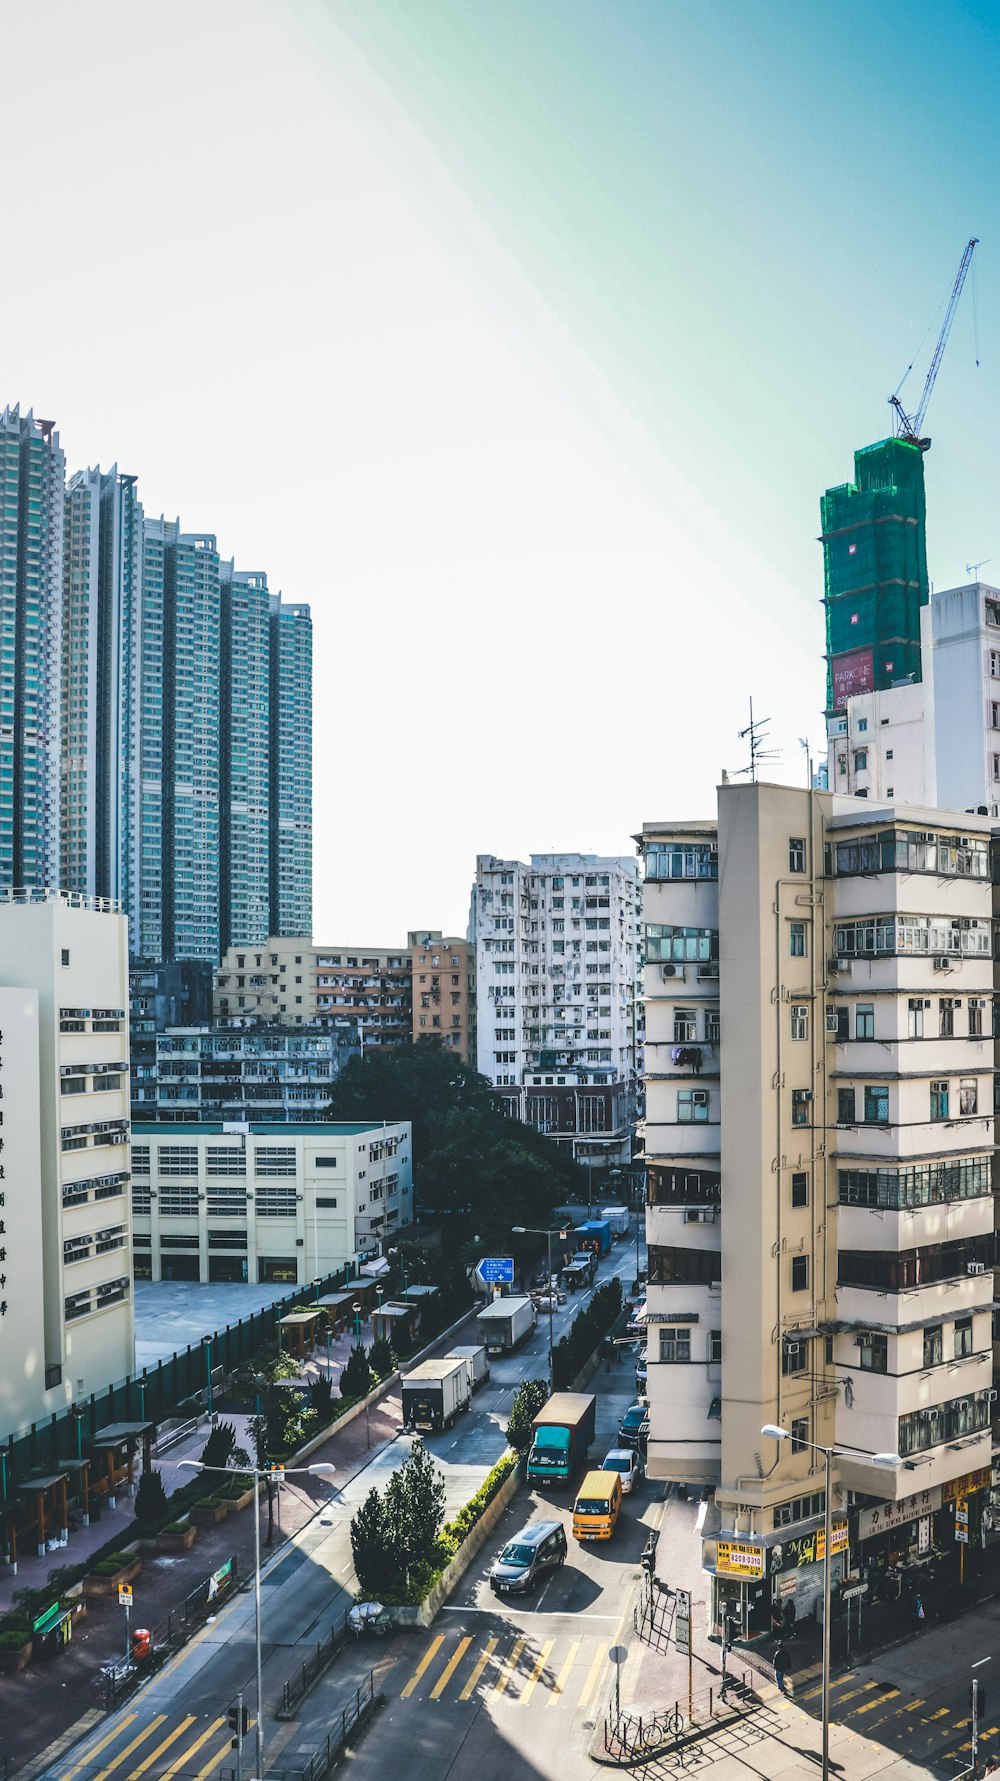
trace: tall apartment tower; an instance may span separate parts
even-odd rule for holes
[[[278,936],[294,936],[312,933],[312,626],[309,606],[301,603],[283,604],[279,593],[270,599],[270,927],[265,931]]]
[[[113,904],[40,890],[0,895],[0,1227],[0,1340],[4,1357],[0,1389],[0,1439],[131,1373],[134,1367],[129,1180],[128,960],[126,922]]]
[[[60,886],[65,889],[129,902],[132,870],[129,814],[135,798],[135,765],[130,750],[135,696],[126,644],[137,622],[142,570],[142,516],[133,476],[120,474],[115,466],[106,473],[95,467],[71,476],[65,497],[62,639],[60,824]]]
[[[57,883],[59,867],[60,694],[62,617],[64,456],[54,424],[23,413],[15,406],[0,413],[0,889]]]
[[[638,882],[634,860],[577,854],[531,855],[531,864],[479,855],[473,897],[477,1000],[477,1067],[518,1109],[520,1116],[589,1164],[629,1162],[637,1096]]]
[[[258,572],[237,572],[232,562],[223,565],[221,587],[221,659],[222,665],[220,763],[221,806],[220,865],[220,956],[232,943],[262,944],[269,934],[270,804],[270,603],[265,574]]]
[[[748,1634],[767,1628],[775,1599],[809,1613],[822,1581],[823,1472],[806,1441],[846,1448],[834,1459],[835,1568],[839,1578],[955,1545],[955,1498],[963,1499],[974,1540],[990,1490],[993,1264],[993,931],[989,819],[762,785],[721,788],[714,858],[711,825],[647,824],[639,843],[647,868],[647,1099],[651,1472],[716,1486],[703,1531],[715,1621],[735,1610]],[[669,974],[670,963],[717,957],[719,1025],[683,1042],[693,984]],[[769,1444],[759,1431],[772,1422],[791,1431],[791,1441]],[[700,1124],[705,1150],[682,1142]]]

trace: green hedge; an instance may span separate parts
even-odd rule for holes
[[[475,1495],[467,1502],[452,1521],[446,1523],[442,1531],[442,1539],[448,1542],[453,1555],[474,1528],[505,1481],[518,1466],[520,1456],[514,1452],[508,1452],[494,1466]]]
[[[21,1649],[31,1639],[31,1630],[26,1625],[23,1631],[12,1630],[6,1631],[0,1631],[0,1649],[10,1650]]]
[[[134,1549],[121,1549],[91,1563],[87,1567],[86,1574],[94,1576],[112,1576],[132,1562],[138,1555]]]
[[[557,1344],[553,1352],[553,1381],[555,1390],[566,1390],[585,1366],[617,1319],[622,1309],[622,1290],[620,1278],[615,1277],[598,1286],[587,1305],[577,1314],[568,1333]]]

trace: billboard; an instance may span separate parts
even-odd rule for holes
[[[873,651],[867,648],[834,658],[832,665],[833,689],[833,703],[836,708],[844,707],[849,697],[873,690],[874,682]]]

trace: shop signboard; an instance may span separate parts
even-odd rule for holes
[[[923,1555],[929,1552],[931,1548],[931,1539],[932,1519],[929,1515],[921,1518],[918,1524],[918,1555]]]
[[[885,1502],[872,1509],[860,1511],[858,1526],[858,1538],[862,1541],[884,1531],[896,1530],[917,1519],[931,1514],[942,1505],[942,1487],[935,1486],[894,1502]]]
[[[766,1553],[763,1546],[734,1541],[719,1540],[717,1544],[715,1569],[717,1574],[751,1578],[764,1578]]]
[[[955,1537],[956,1541],[962,1544],[968,1543],[969,1536],[968,1527],[956,1523],[955,1530]]]
[[[874,681],[873,650],[856,650],[833,660],[832,667],[834,705],[841,709],[850,697],[873,689]]]
[[[964,1497],[960,1497],[955,1499],[955,1515],[956,1523],[966,1526],[968,1526],[969,1516],[968,1498]]]
[[[966,1496],[989,1486],[991,1481],[991,1468],[987,1467],[947,1482],[942,1487],[942,1501],[947,1502]]]
[[[816,1563],[822,1563],[825,1557],[825,1528],[821,1527],[808,1534],[791,1539],[772,1549],[772,1568],[776,1570],[800,1567]],[[849,1541],[847,1521],[833,1522],[832,1533],[832,1552],[834,1556],[847,1550]]]

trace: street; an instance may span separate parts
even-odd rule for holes
[[[386,1643],[360,1644],[343,1653],[302,1704],[297,1721],[282,1724],[272,1717],[284,1683],[355,1593],[348,1523],[374,1483],[381,1487],[411,1449],[408,1437],[400,1435],[341,1491],[334,1487],[319,1514],[266,1565],[262,1580],[263,1673],[267,1774],[301,1768],[305,1753],[321,1743],[334,1716],[372,1665],[389,1699],[358,1746],[356,1764],[404,1763],[411,1775],[441,1775],[445,1744],[452,1762],[466,1749],[454,1776],[495,1768],[505,1750],[523,1740],[550,1753],[538,1774],[556,1775],[569,1740],[582,1753],[606,1679],[606,1654],[631,1594],[647,1521],[655,1512],[647,1486],[627,1502],[610,1551],[580,1550],[571,1537],[568,1564],[524,1605],[497,1607],[483,1580],[498,1549],[522,1523],[553,1505],[522,1489],[428,1633],[400,1633]],[[136,1781],[137,1776],[202,1781],[234,1763],[225,1713],[241,1689],[251,1709],[254,1701],[254,1602],[248,1591],[231,1603],[121,1711],[93,1726],[78,1747],[40,1772],[54,1781]],[[426,1442],[444,1472],[448,1515],[469,1499],[506,1446],[503,1431],[514,1394],[522,1380],[547,1373],[548,1315],[519,1354],[491,1361],[491,1379],[456,1425]],[[631,1355],[594,1381],[600,1395],[594,1464],[614,1442],[620,1414],[634,1398]],[[635,1248],[619,1244],[600,1265],[598,1282],[619,1271],[630,1284],[635,1264]],[[554,1314],[556,1341],[587,1299],[582,1292]],[[557,1507],[564,1520],[573,1506],[567,1493]],[[252,1773],[252,1736],[243,1772]]]

